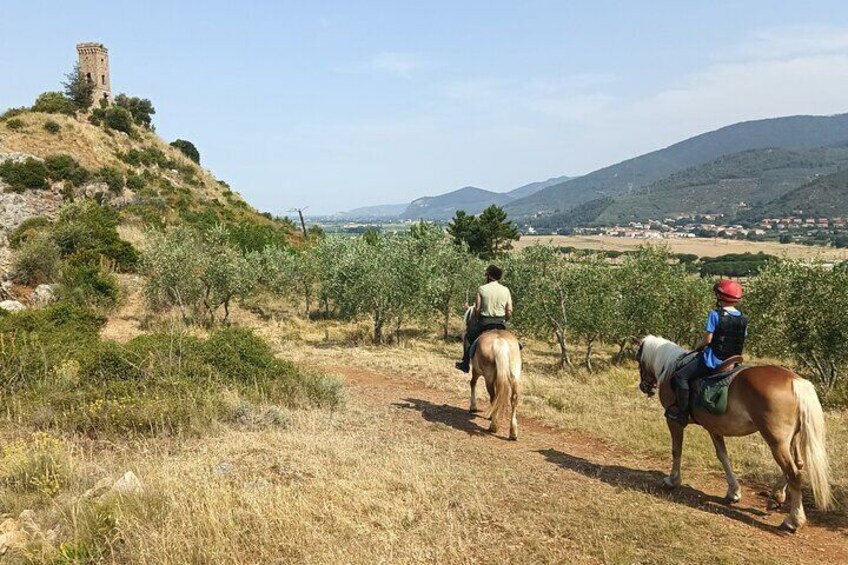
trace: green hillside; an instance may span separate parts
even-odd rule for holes
[[[602,197],[615,197],[644,187],[685,169],[715,160],[720,157],[752,149],[775,147],[796,151],[843,143],[848,139],[848,113],[832,116],[795,116],[739,123],[697,136],[662,149],[596,171],[581,177],[549,187],[529,196],[511,203],[505,208],[513,216],[527,216],[539,213],[564,212],[582,203]]]
[[[798,215],[831,217],[848,216],[848,167],[837,172],[819,177],[800,187],[765,205],[752,210],[752,215],[757,217]]]
[[[53,216],[64,201],[83,198],[91,198],[118,210],[122,224],[159,227],[183,222],[208,225],[219,223],[241,229],[245,226],[253,226],[283,238],[292,234],[291,222],[273,220],[269,214],[261,214],[245,202],[241,196],[177,148],[165,142],[149,129],[136,126],[128,133],[93,124],[84,115],[78,118],[61,114],[26,111],[15,111],[0,118],[0,163],[7,163],[4,175],[0,173],[0,203],[8,210],[13,204],[20,207],[14,219],[0,226],[0,233],[12,229],[27,216],[40,215]],[[38,163],[61,159],[78,173],[73,179],[50,175],[36,189],[26,186],[14,187],[11,179],[15,173],[12,163],[16,159]]]
[[[722,157],[714,161],[680,171],[650,185],[639,192],[619,197],[601,212],[594,222],[606,225],[634,220],[655,219],[686,213],[715,213],[734,214],[747,208],[762,206],[807,183],[818,176],[833,173],[841,166],[848,165],[848,146],[811,149],[801,152],[775,148],[751,150]]]

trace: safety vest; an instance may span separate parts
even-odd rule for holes
[[[718,309],[719,322],[713,334],[710,346],[716,357],[723,360],[735,355],[741,355],[746,335],[747,317],[741,314],[737,316],[732,315],[722,308]]]

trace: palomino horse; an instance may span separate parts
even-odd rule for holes
[[[509,440],[518,440],[517,410],[521,388],[521,373],[522,367],[520,346],[516,337],[508,330],[493,329],[485,332],[478,338],[475,352],[471,360],[470,403],[470,412],[477,412],[476,395],[476,387],[479,376],[484,376],[491,404],[486,416],[491,419],[490,432],[497,433],[498,425],[506,408],[511,404]]]
[[[729,386],[727,411],[719,416],[697,408],[693,412],[693,420],[709,432],[728,481],[727,502],[737,502],[741,497],[741,490],[731,467],[724,441],[724,436],[743,436],[758,432],[764,438],[784,475],[773,490],[773,497],[778,504],[785,502],[787,484],[789,489],[790,512],[780,527],[793,532],[806,523],[801,494],[801,470],[806,467],[817,507],[826,511],[832,502],[829,480],[829,467],[825,444],[825,426],[822,408],[812,384],[786,369],[775,366],[756,366],[742,369]],[[666,408],[676,401],[670,382],[677,360],[687,351],[662,337],[647,336],[641,342],[637,356],[640,369],[640,389],[651,397],[658,387],[661,404]],[[673,460],[671,474],[662,481],[667,487],[675,487],[681,484],[680,469],[684,430],[678,423],[668,422],[671,435]]]

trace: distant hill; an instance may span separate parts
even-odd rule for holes
[[[836,172],[816,178],[808,183],[785,194],[772,202],[752,210],[753,215],[758,217],[773,216],[785,216],[797,214],[807,216],[822,216],[827,217],[848,216],[848,167]]]
[[[523,198],[531,195],[550,186],[561,184],[576,177],[562,176],[559,177],[551,178],[545,181],[536,182],[519,187],[509,191],[506,194],[516,199]]]
[[[493,204],[501,206],[513,200],[508,194],[494,192],[474,187],[466,187],[438,196],[420,198],[413,201],[399,217],[403,219],[415,219],[446,220],[451,218],[457,210],[463,210],[470,214],[476,214]]]
[[[547,187],[529,196],[516,200],[505,207],[512,217],[547,213],[564,212],[582,203],[602,197],[613,198],[639,189],[684,169],[712,161],[723,156],[748,150],[774,147],[792,150],[801,150],[842,143],[848,140],[848,113],[832,116],[794,116],[738,123],[688,139],[670,146],[596,171],[581,177]]]
[[[349,219],[370,220],[391,219],[399,217],[407,208],[410,204],[392,204],[390,205],[380,205],[356,208],[346,212],[339,212],[331,216],[335,219]]]
[[[749,208],[762,206],[804,185],[819,176],[833,173],[843,166],[848,167],[848,146],[837,146],[798,151],[775,148],[750,150],[721,157],[713,161],[672,174],[634,193],[618,197],[602,210],[593,222],[605,225],[625,223],[632,220],[656,219],[686,213],[714,213],[733,214]]]
[[[568,181],[574,177],[562,176],[528,184],[503,193],[499,193],[474,187],[466,187],[441,195],[416,199],[409,204],[380,205],[357,208],[349,211],[332,214],[331,218],[337,220],[371,220],[416,219],[441,220],[452,218],[457,210],[463,210],[470,214],[476,214],[492,204],[503,205],[553,185]]]

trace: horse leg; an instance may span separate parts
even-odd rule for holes
[[[773,488],[768,504],[768,509],[771,510],[779,509],[786,502],[786,496],[787,482],[786,477],[782,475]]]
[[[667,421],[672,441],[672,456],[673,458],[671,474],[663,479],[664,486],[671,488],[675,488],[681,484],[681,461],[683,444],[684,428],[678,424],[670,421]]]
[[[806,522],[806,516],[803,508],[801,488],[801,476],[800,471],[791,452],[789,441],[778,441],[774,443],[769,443],[773,456],[783,472],[788,487],[790,510],[788,515],[781,525],[781,529],[793,532],[802,527]]]
[[[480,375],[472,367],[472,374],[470,382],[470,404],[469,413],[476,413],[478,410],[477,406],[476,389],[478,379]]]
[[[741,489],[733,472],[727,451],[724,437],[717,434],[711,433],[710,435],[713,442],[717,456],[721,463],[728,483],[728,488],[725,500],[726,503],[733,503],[738,502],[741,498]]]
[[[518,432],[517,409],[519,403],[520,387],[520,382],[516,381],[512,381],[511,385],[511,404],[512,410],[509,439],[514,440],[518,440]]]

